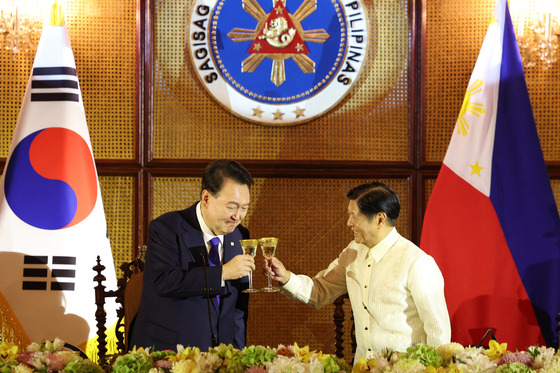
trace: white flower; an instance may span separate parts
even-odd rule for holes
[[[53,342],[52,345],[53,351],[60,351],[64,348],[65,342],[61,339],[57,337],[56,337]]]
[[[533,364],[533,369],[537,370],[543,368],[544,366],[549,364],[553,359],[556,352],[554,348],[548,348],[544,346],[539,346],[535,348],[538,352],[538,354],[535,358]]]
[[[305,373],[305,370],[302,363],[301,363],[296,359],[280,355],[275,358],[272,362],[266,362],[264,363],[267,368],[268,373]]]
[[[201,353],[196,360],[200,369],[200,373],[211,373],[217,371],[222,364],[222,359],[216,354],[205,353]]]
[[[457,367],[463,371],[463,373],[490,373],[494,371],[497,367],[496,363],[493,363],[488,356],[483,353],[483,348],[478,348],[468,347],[463,351],[456,355],[457,361]]]
[[[35,342],[33,342],[27,346],[26,350],[32,352],[39,352],[41,350],[41,346],[37,343]]]
[[[558,359],[554,359],[550,361],[549,361],[547,365],[543,368],[538,370],[538,373],[559,373],[560,371],[560,360]]]
[[[11,372],[14,373],[33,373],[33,368],[30,368],[29,366],[22,364],[20,364],[12,368]]]
[[[323,371],[323,363],[320,361],[314,356],[313,356],[308,363],[303,364],[304,370],[305,373],[322,373]]]

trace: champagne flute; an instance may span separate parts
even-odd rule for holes
[[[256,254],[257,249],[258,245],[258,240],[256,239],[244,239],[239,241],[241,245],[244,254],[246,255],[250,255],[254,257]],[[261,291],[253,288],[252,283],[252,269],[251,269],[248,274],[249,282],[249,288],[244,290],[243,291],[243,292],[248,293],[253,293]]]
[[[278,238],[272,237],[265,237],[267,238],[262,238],[258,240],[262,250],[263,256],[268,260],[275,256],[276,247],[278,242]],[[268,286],[260,290],[267,292],[275,292],[280,290],[276,287],[272,287],[272,281],[270,271],[268,274]]]

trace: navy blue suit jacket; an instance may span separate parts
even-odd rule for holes
[[[248,294],[240,292],[249,286],[247,277],[231,281],[225,281],[225,287],[221,286],[222,266],[211,267],[207,266],[207,250],[196,214],[196,204],[182,211],[169,212],[150,222],[143,280],[142,297],[137,315],[131,328],[128,348],[137,347],[153,347],[157,350],[170,349],[175,351],[177,345],[197,347],[206,352],[212,345],[207,299],[207,293],[210,293],[210,311],[214,333],[219,343],[231,344],[238,349],[245,347],[248,309]],[[239,239],[249,238],[249,230],[239,225],[232,233],[224,236],[223,249],[223,264],[242,253]],[[205,262],[207,271],[208,292],[206,288],[204,270]],[[220,306],[216,300],[220,293]]]

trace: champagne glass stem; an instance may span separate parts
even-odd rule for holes
[[[272,289],[272,283],[271,274],[269,271],[268,276],[268,288],[271,289]]]
[[[249,289],[252,290],[253,290],[252,279],[252,270],[250,270],[248,275],[249,283]]]

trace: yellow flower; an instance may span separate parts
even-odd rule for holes
[[[16,359],[18,355],[18,346],[14,344],[11,342],[4,342],[0,343],[0,357],[1,359],[10,360]]]
[[[200,349],[198,347],[190,348],[192,347],[188,347],[180,351],[180,348],[176,355],[174,355],[169,357],[168,360],[174,362],[180,361],[183,360],[195,360],[199,357],[200,353]]]
[[[454,365],[450,365],[448,369],[444,367],[440,366],[436,368],[430,365],[425,368],[424,373],[461,373],[462,371],[457,369]]]
[[[357,373],[366,372],[370,370],[368,364],[368,362],[362,355],[359,360],[354,364],[352,371],[352,373]]]
[[[352,369],[352,373],[356,373],[367,372],[373,371],[376,367],[379,361],[375,359],[366,360],[362,355],[359,360],[355,363]]]
[[[464,351],[464,347],[460,344],[455,342],[452,342],[447,344],[441,345],[437,348],[437,350],[440,355],[444,360],[445,363],[452,361],[453,357],[454,357],[461,352]]]
[[[456,365],[452,364],[450,364],[448,368],[448,373],[462,373],[462,369],[458,368]]]
[[[148,356],[149,355],[149,351],[146,350],[142,347],[138,348],[137,349],[135,345],[131,353],[136,353],[146,355],[144,356]]]
[[[195,361],[191,360],[181,360],[173,363],[172,371],[175,373],[200,373],[200,370],[197,363]]]
[[[498,360],[502,355],[511,352],[507,350],[507,343],[504,343],[500,344],[494,340],[490,340],[489,345],[489,349],[485,351],[485,354],[492,360]]]
[[[294,343],[294,346],[295,352],[297,356],[300,361],[306,363],[310,361],[311,357],[316,351],[309,351],[309,346],[304,346],[306,347],[301,348],[296,344],[298,343]]]

